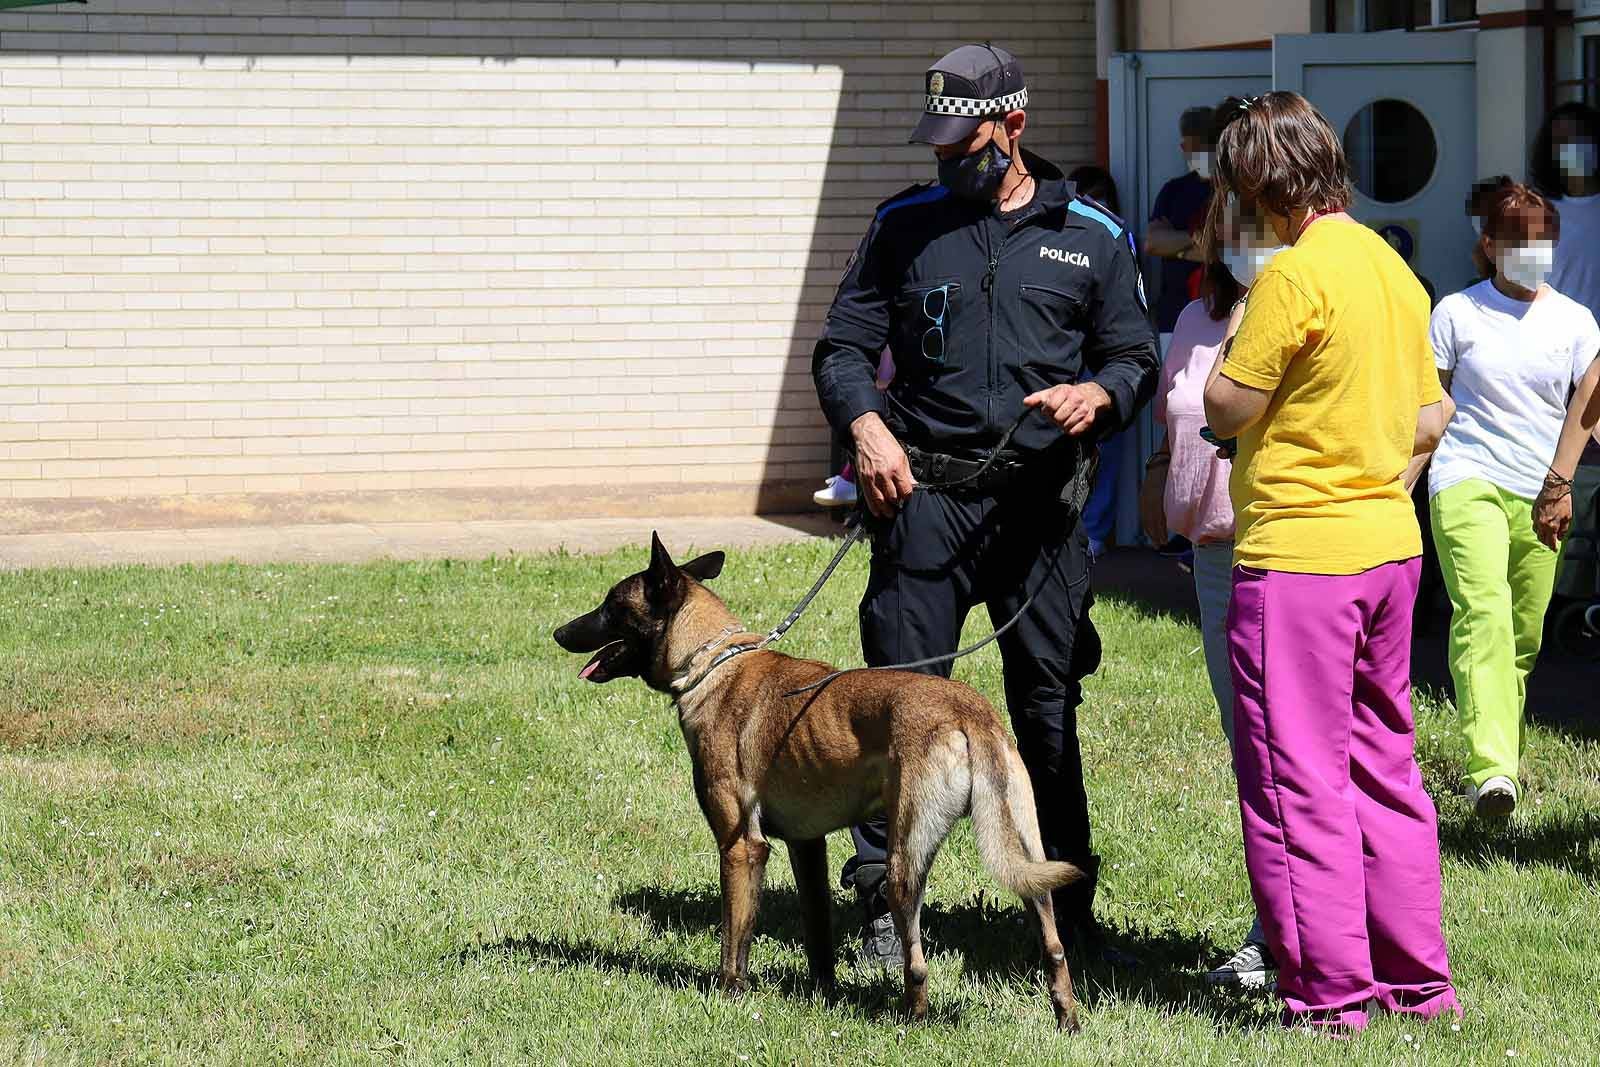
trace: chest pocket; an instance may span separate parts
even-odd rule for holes
[[[1027,328],[1034,342],[1044,342],[1064,332],[1082,330],[1086,309],[1086,296],[1066,288],[1033,283],[1022,283],[1021,288],[1021,303]]]
[[[961,282],[952,280],[928,280],[904,289],[895,297],[893,348],[897,367],[913,373],[936,373],[954,359],[955,327],[960,314],[963,295]]]

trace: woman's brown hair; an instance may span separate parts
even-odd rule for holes
[[[1521,183],[1510,182],[1499,187],[1487,204],[1483,234],[1497,241],[1524,243],[1532,237],[1532,228],[1527,221],[1530,215],[1540,217],[1543,231],[1540,239],[1555,243],[1559,241],[1560,217],[1552,202],[1544,194]]]
[[[1200,293],[1209,316],[1218,322],[1227,317],[1244,292],[1243,287],[1223,263],[1221,257],[1223,243],[1221,234],[1226,196],[1213,178],[1213,189],[1197,244],[1205,260]],[[1210,144],[1215,145],[1225,127],[1239,114],[1242,101],[1239,97],[1230,96],[1224,99],[1212,113],[1214,122],[1208,136]]]
[[[1352,197],[1349,168],[1341,140],[1321,113],[1300,94],[1276,90],[1259,97],[1226,101],[1227,112],[1220,113],[1213,183],[1221,191],[1234,193],[1247,208],[1258,205],[1285,218],[1301,208],[1322,212],[1345,211]]]
[[[1465,206],[1468,215],[1481,220],[1487,218],[1493,202],[1501,190],[1515,184],[1511,176],[1503,174],[1475,182],[1469,192]],[[1497,272],[1495,265],[1484,255],[1480,241],[1474,241],[1471,254],[1473,263],[1480,278],[1492,278]],[[1478,231],[1481,237],[1483,228],[1481,224]]]

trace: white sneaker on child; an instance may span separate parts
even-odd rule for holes
[[[816,491],[813,495],[814,502],[823,507],[838,507],[851,505],[857,502],[857,491],[854,483],[840,475],[828,477],[823,489]]]
[[[1270,991],[1276,986],[1277,966],[1269,949],[1260,943],[1246,940],[1231,958],[1220,966],[1206,973],[1205,980],[1209,985],[1234,987],[1250,990],[1261,990]]]

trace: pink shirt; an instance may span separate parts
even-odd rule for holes
[[[1227,320],[1212,320],[1201,299],[1189,303],[1179,315],[1165,359],[1154,403],[1154,420],[1166,428],[1171,456],[1163,505],[1169,532],[1182,535],[1197,545],[1234,539],[1234,517],[1229,494],[1230,464],[1216,456],[1216,450],[1198,435],[1206,422],[1203,407],[1204,387],[1226,333]]]

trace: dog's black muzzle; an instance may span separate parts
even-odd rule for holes
[[[590,653],[598,650],[616,638],[607,631],[601,616],[603,611],[597,608],[566,623],[554,631],[553,638],[560,647],[571,653]]]

